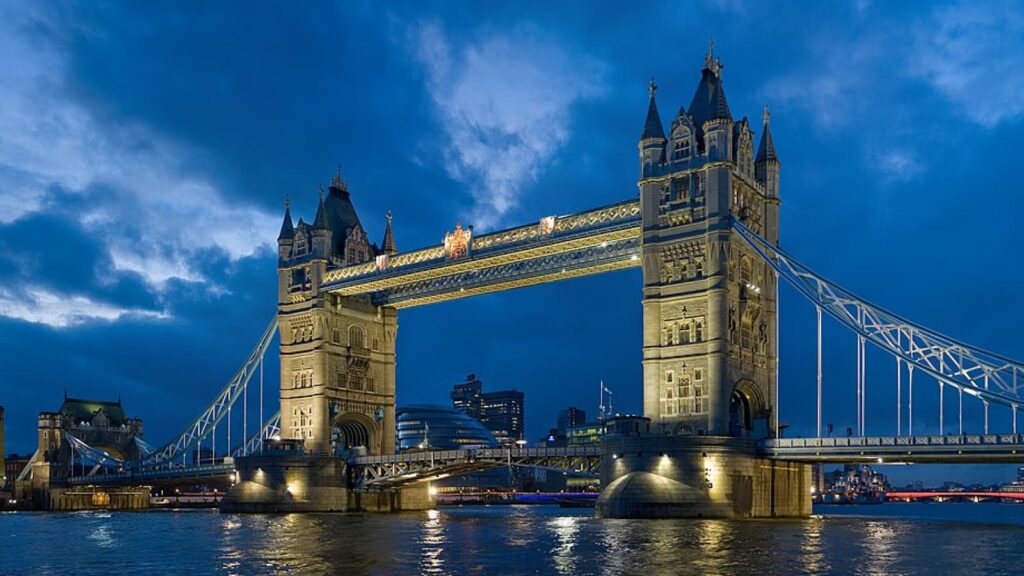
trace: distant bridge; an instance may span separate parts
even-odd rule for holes
[[[918,500],[935,500],[940,502],[959,499],[965,499],[977,502],[984,500],[997,499],[1002,499],[1019,501],[1024,502],[1024,492],[995,492],[973,491],[956,492],[952,491],[939,492],[923,491],[907,491],[905,492],[887,492],[885,497],[889,500],[913,501]]]

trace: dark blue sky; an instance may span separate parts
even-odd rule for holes
[[[65,387],[74,396],[124,399],[128,412],[145,418],[148,440],[161,443],[195,415],[236,370],[275,309],[274,245],[284,196],[292,195],[296,214],[311,218],[318,188],[340,163],[370,238],[380,239],[386,209],[392,210],[399,250],[435,244],[457,221],[492,230],[634,197],[637,141],[646,107],[648,77],[656,77],[662,117],[668,118],[693,95],[709,37],[714,36],[732,112],[759,127],[761,107],[770,104],[782,171],[782,243],[794,256],[871,301],[974,344],[1022,359],[1020,290],[1019,222],[1024,206],[1018,179],[1024,134],[1024,10],[999,4],[756,2],[722,0],[699,3],[579,3],[317,3],[232,6],[137,4],[0,2],[0,403],[6,405],[8,450],[33,449],[35,413],[58,407]],[[403,311],[399,341],[398,402],[446,402],[450,385],[475,371],[490,389],[517,388],[526,392],[528,435],[540,436],[569,403],[596,411],[598,379],[613,387],[618,411],[640,410],[640,272],[629,271]],[[814,311],[791,292],[782,294],[782,418],[796,433],[813,431]],[[826,420],[840,429],[853,425],[854,339],[830,325],[826,330]],[[869,431],[894,432],[894,363],[875,352],[869,354]],[[1006,476],[1006,467],[910,468],[894,471],[898,480],[939,477],[993,480]],[[934,391],[917,395],[921,431],[937,429]],[[993,411],[993,428],[1008,428],[1008,416]],[[980,428],[980,410],[971,408],[968,429]]]

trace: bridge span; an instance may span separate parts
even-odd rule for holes
[[[1018,434],[980,435],[874,436],[862,437],[769,439],[762,442],[761,447],[762,452],[767,458],[796,462],[821,463],[976,463],[1020,463],[1024,457],[1024,435]]]

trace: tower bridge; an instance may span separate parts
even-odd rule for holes
[[[567,215],[548,215],[518,227],[482,234],[456,224],[437,245],[400,252],[389,213],[381,244],[371,242],[357,215],[350,190],[339,172],[321,194],[313,222],[294,221],[287,205],[278,241],[278,312],[243,367],[207,408],[172,441],[103,475],[95,470],[68,483],[118,483],[203,470],[235,475],[238,485],[224,501],[234,509],[395,509],[430,505],[426,485],[440,476],[501,465],[546,466],[579,473],[600,473],[604,489],[597,512],[606,516],[798,516],[810,513],[810,462],[1019,462],[1024,440],[1016,431],[1024,374],[1021,363],[956,340],[872,304],[819,275],[779,247],[780,165],[766,108],[758,138],[748,118],[734,119],[725,95],[720,61],[708,52],[693,99],[664,125],[652,81],[638,149],[638,191],[620,203]],[[395,350],[400,309],[630,267],[642,268],[642,364],[643,418],[612,423],[599,451],[569,454],[540,450],[455,451],[395,454]],[[817,422],[813,438],[780,438],[779,407],[778,291],[780,279],[790,284],[818,313],[817,397],[807,398],[808,420]],[[823,438],[821,321],[827,314],[855,336],[857,367],[856,397],[857,426],[850,438]],[[894,380],[884,386],[898,410],[893,435],[868,435],[865,367],[868,344],[894,359]],[[264,423],[263,414],[238,438],[231,411],[248,423],[246,388],[257,380],[263,389],[262,359],[276,334],[280,342],[280,413]],[[917,436],[926,417],[913,411],[915,393],[940,394],[939,435]],[[964,433],[963,398],[983,405],[984,434]],[[958,425],[947,432],[945,398],[954,395]],[[215,447],[210,461],[188,456],[205,443]],[[218,449],[217,426],[228,436],[224,450]],[[990,431],[990,406],[998,419]]]

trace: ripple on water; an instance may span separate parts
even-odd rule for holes
[[[588,510],[514,506],[447,508],[435,511],[392,515],[350,514],[229,515],[206,511],[129,513],[7,514],[0,517],[0,553],[4,570],[16,574],[74,574],[82,576],[118,574],[336,574],[340,573],[513,574],[806,574],[1017,573],[1024,562],[1024,506],[974,504],[959,508],[936,505],[903,508],[888,505],[827,511],[810,519],[789,521],[657,520],[596,520]]]

